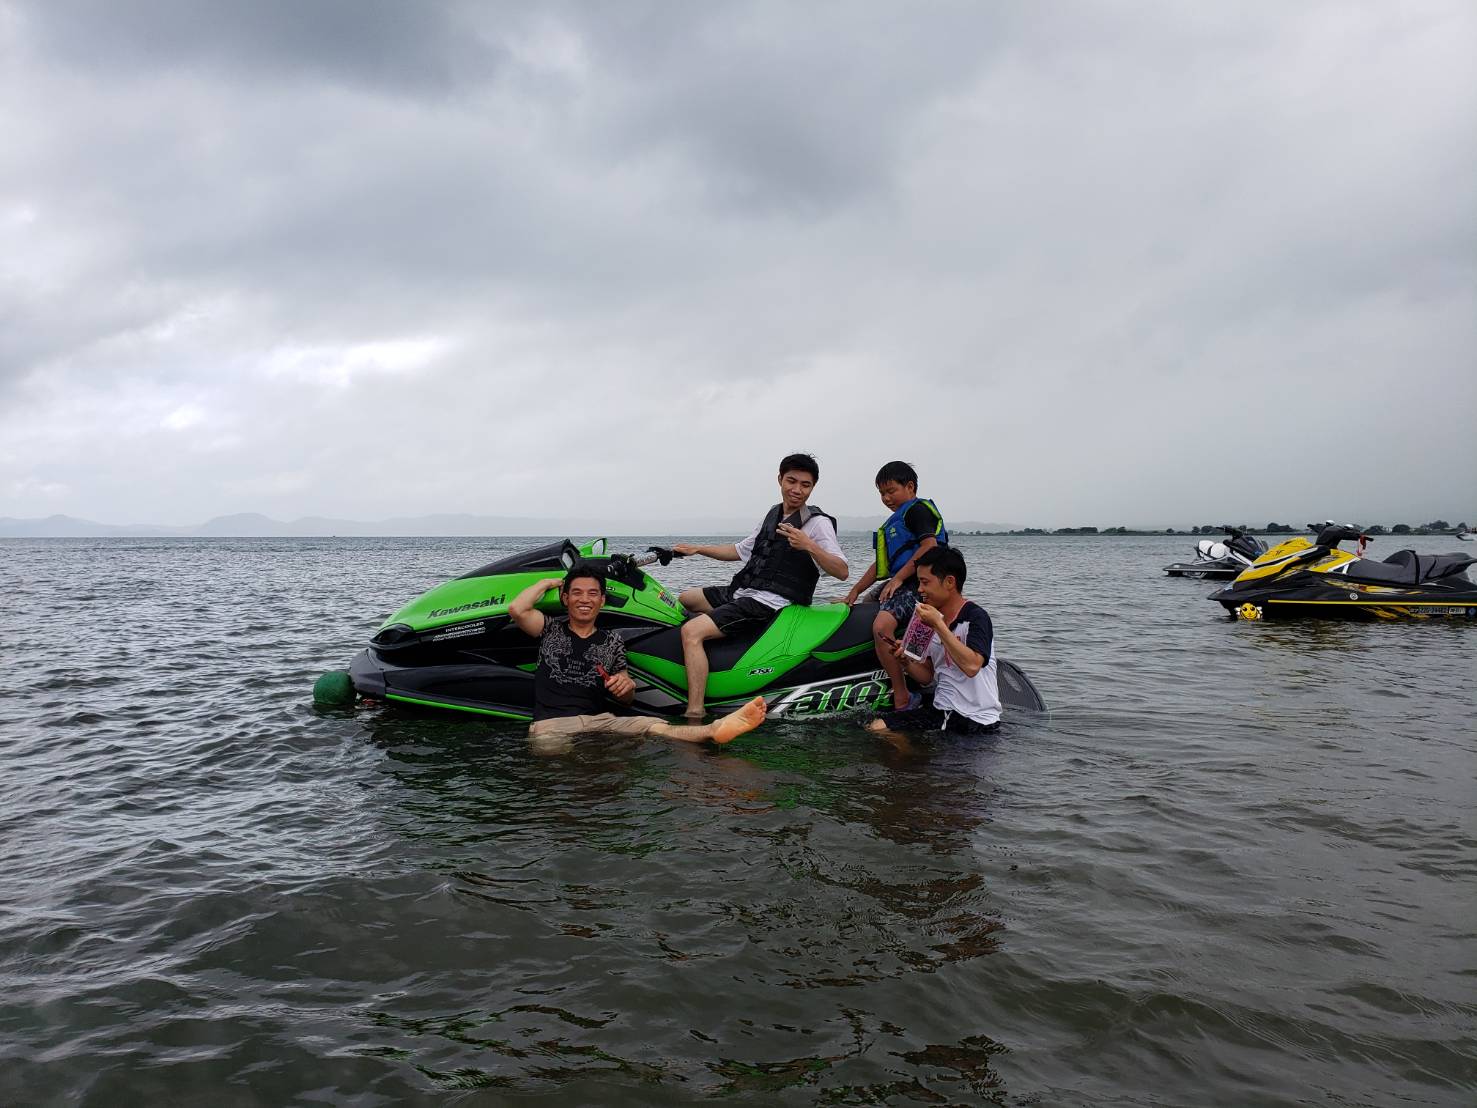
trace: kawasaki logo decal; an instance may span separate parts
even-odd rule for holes
[[[426,618],[436,618],[481,608],[503,604],[505,600],[505,594],[500,594],[482,600],[470,602],[459,606],[441,609],[434,609],[428,613]]]

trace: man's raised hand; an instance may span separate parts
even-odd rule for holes
[[[780,523],[777,528],[777,533],[788,541],[792,548],[809,552],[816,549],[816,543],[803,530],[786,523]]]
[[[917,605],[915,610],[920,619],[938,633],[942,633],[946,629],[942,615],[936,607],[920,601]]]

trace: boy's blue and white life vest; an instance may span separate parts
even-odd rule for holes
[[[916,552],[923,538],[934,537],[939,545],[948,545],[949,538],[941,514],[932,500],[916,497],[901,504],[875,533],[877,580],[884,580],[903,568]],[[905,518],[910,509],[918,503],[925,505],[935,518],[933,531],[915,535],[906,527]]]

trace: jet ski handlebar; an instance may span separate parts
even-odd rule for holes
[[[668,548],[652,546],[648,548],[648,554],[634,560],[634,566],[641,567],[658,562],[663,566],[667,566],[675,558],[681,558],[687,556]]]
[[[1358,528],[1345,524],[1334,524],[1330,522],[1320,529],[1315,542],[1316,546],[1336,547],[1340,541],[1351,541],[1362,540],[1367,541],[1367,536]]]
[[[640,569],[658,562],[663,566],[667,565],[675,558],[679,558],[685,556],[669,549],[657,547],[650,547],[647,554],[638,557],[621,553],[611,555],[608,560],[608,574],[612,579],[621,580],[635,587],[639,587],[641,580]]]

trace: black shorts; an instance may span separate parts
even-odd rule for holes
[[[890,599],[880,602],[881,611],[892,614],[899,628],[906,628],[920,599],[920,595],[914,586],[908,585],[899,588]]]
[[[942,731],[962,735],[980,735],[992,733],[999,729],[999,721],[986,726],[956,712],[938,709],[930,703],[916,708],[881,712],[876,718],[881,719],[889,730],[914,733]]]
[[[703,588],[703,595],[712,608],[709,614],[720,632],[725,636],[761,631],[777,617],[779,611],[751,597],[733,598],[733,586],[709,586]]]

